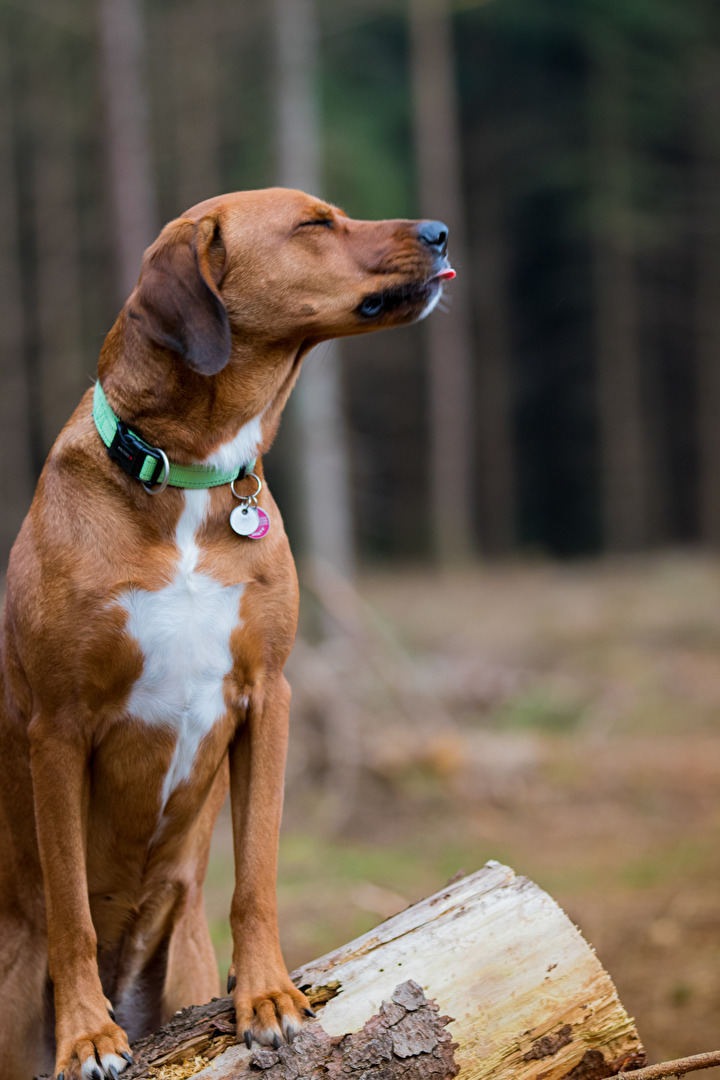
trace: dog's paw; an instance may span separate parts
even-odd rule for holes
[[[277,1049],[284,1042],[291,1043],[302,1026],[303,1018],[315,1018],[315,1014],[310,1007],[307,998],[288,980],[283,989],[259,994],[245,993],[236,985],[233,996],[235,1001],[238,1041],[244,1041],[249,1050],[254,1042]]]
[[[117,1080],[120,1075],[132,1062],[128,1041],[124,1031],[112,1021],[108,1021],[97,1031],[77,1039],[73,1042],[61,1044],[58,1051],[55,1075],[56,1080]]]

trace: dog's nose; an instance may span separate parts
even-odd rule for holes
[[[421,223],[417,227],[417,234],[420,240],[426,245],[441,255],[445,255],[447,251],[448,228],[443,222],[437,221],[426,221]]]

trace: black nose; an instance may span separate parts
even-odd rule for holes
[[[420,223],[417,227],[417,234],[420,240],[430,248],[434,250],[441,255],[445,255],[447,250],[448,228],[443,222],[437,221],[427,221]]]

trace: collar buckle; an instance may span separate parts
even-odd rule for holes
[[[160,450],[147,444],[131,431],[123,421],[117,419],[115,435],[107,448],[109,456],[118,463],[127,474],[134,478],[150,484],[155,483],[165,472],[166,459]],[[148,457],[156,463],[150,475],[147,474]]]

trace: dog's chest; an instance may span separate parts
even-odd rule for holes
[[[225,586],[197,568],[200,555],[197,534],[204,521],[209,501],[208,490],[186,490],[186,504],[177,526],[175,539],[179,553],[173,577],[168,585],[156,592],[130,588],[118,598],[128,614],[126,631],[140,647],[143,657],[142,672],[132,688],[127,707],[132,716],[149,725],[170,728],[177,736],[173,758],[163,784],[160,807],[165,806],[174,789],[189,778],[202,741],[226,712],[224,681],[232,666],[230,635],[240,622],[240,607],[243,585]]]

